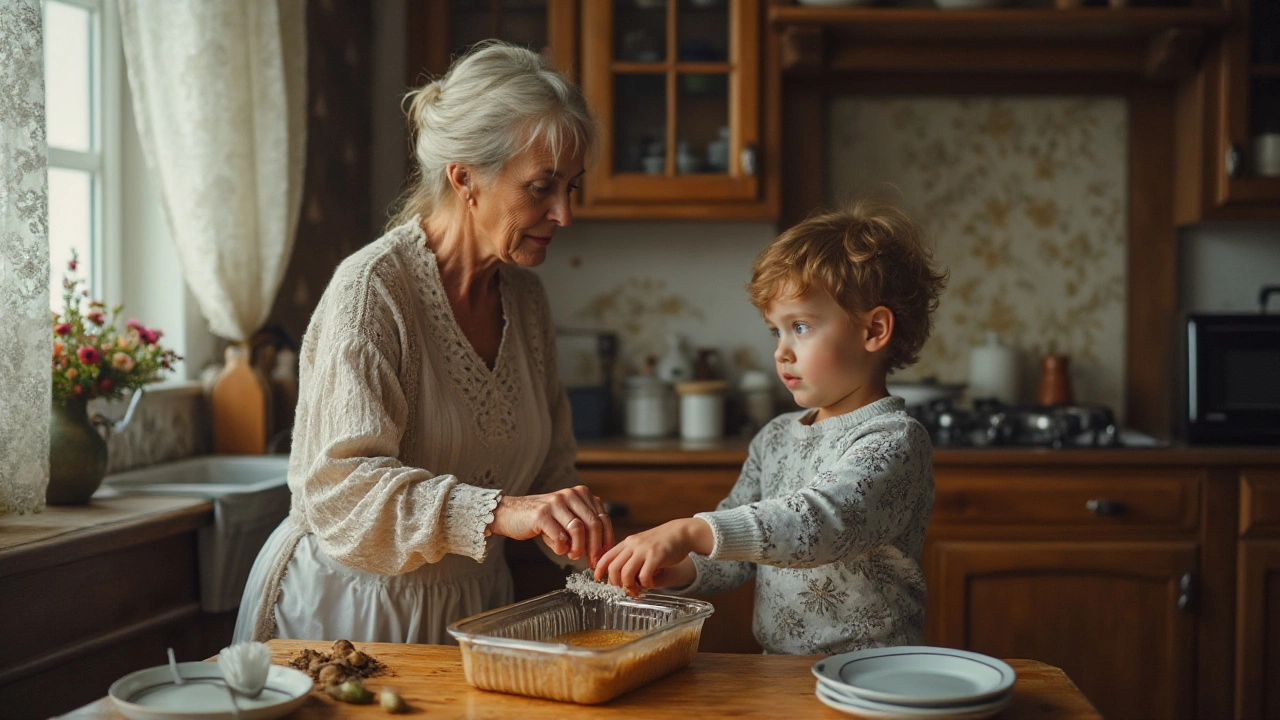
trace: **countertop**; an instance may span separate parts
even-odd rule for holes
[[[95,497],[88,504],[76,506],[49,506],[41,513],[0,515],[0,577],[23,572],[107,551],[114,546],[133,544],[141,537],[158,537],[213,524],[213,505],[209,500],[195,498],[126,496]]]
[[[372,643],[357,643],[355,647],[384,662],[396,676],[370,679],[366,684],[372,689],[395,685],[410,708],[407,716],[540,719],[545,718],[664,718],[735,717],[844,718],[849,717],[820,703],[814,694],[815,680],[809,669],[822,656],[746,655],[700,653],[689,666],[602,705],[584,706],[473,689],[466,681],[458,647]],[[1097,720],[1101,717],[1061,670],[1034,660],[1007,660],[1017,673],[1014,702],[997,717],[1004,720]],[[389,717],[377,704],[361,706],[340,703],[315,690],[305,703],[288,717],[298,720]],[[63,716],[67,720],[124,720],[108,697]],[[305,647],[328,651],[329,642],[272,640],[273,662],[283,665]]]
[[[935,466],[998,465],[1038,465],[1189,466],[1280,466],[1280,447],[1243,446],[1239,447],[1215,446],[1195,447],[1176,444],[1162,447],[1108,448],[1104,449],[1072,448],[1065,449],[988,447],[984,448],[934,448],[933,461]],[[668,465],[707,466],[739,466],[746,460],[749,438],[737,437],[708,442],[691,442],[678,439],[636,440],[623,437],[612,437],[580,442],[578,452],[578,464],[586,466],[651,466]]]

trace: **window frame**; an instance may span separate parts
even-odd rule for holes
[[[91,214],[93,235],[90,239],[89,280],[92,294],[110,305],[120,302],[122,291],[122,244],[121,139],[122,99],[121,92],[123,57],[116,0],[41,0],[42,21],[49,2],[55,2],[89,11],[92,15],[90,60],[92,64],[90,82],[90,148],[87,152],[49,146],[47,150],[48,167],[91,172],[93,190]],[[53,272],[55,276],[62,270],[55,268]]]

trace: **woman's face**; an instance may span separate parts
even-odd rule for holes
[[[571,193],[577,188],[584,170],[584,156],[565,149],[557,159],[543,144],[536,146],[509,161],[495,177],[477,178],[472,190],[473,205],[469,206],[480,241],[489,244],[489,250],[504,263],[533,267],[542,263],[557,228],[569,225],[571,221]]]

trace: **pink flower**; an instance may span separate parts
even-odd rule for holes
[[[102,392],[107,393],[113,389],[114,383],[112,379],[108,377],[104,377],[99,380],[98,385],[99,388]]]
[[[55,334],[62,336],[66,336],[70,334],[71,330],[70,324],[66,323],[62,323],[55,326],[54,329]]]
[[[127,349],[131,347],[133,343],[130,339],[123,335],[117,336],[117,346],[122,349]]]
[[[91,346],[85,345],[78,350],[77,355],[81,362],[87,365],[95,365],[101,360],[101,356],[97,348]]]
[[[68,263],[68,267],[70,271],[77,271],[78,261],[73,257]]]
[[[144,344],[151,345],[156,343],[162,335],[161,331],[142,328],[139,332],[140,339]]]
[[[102,325],[105,320],[105,316],[103,312],[97,311],[87,313],[86,317],[95,324]]]
[[[78,396],[83,395],[83,388],[79,385],[74,385],[73,390],[74,394]]]
[[[116,369],[127,373],[132,371],[136,364],[135,359],[126,353],[120,352],[116,352],[112,357],[111,362],[112,366]]]
[[[136,318],[129,318],[126,322],[126,327],[132,329],[138,330],[140,331],[146,329]]]

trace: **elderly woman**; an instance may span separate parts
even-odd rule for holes
[[[449,643],[445,627],[454,620],[512,602],[513,590],[501,540],[541,538],[554,553],[593,564],[614,541],[602,502],[577,482],[569,407],[557,375],[552,321],[544,289],[529,268],[542,264],[556,231],[571,222],[570,197],[581,177],[596,126],[579,91],[536,53],[495,42],[482,45],[457,61],[445,76],[413,92],[409,112],[419,176],[387,233],[340,264],[310,322],[300,354],[300,390],[290,462],[291,513],[261,550],[245,591],[235,631],[235,641],[273,637],[421,643]]]

